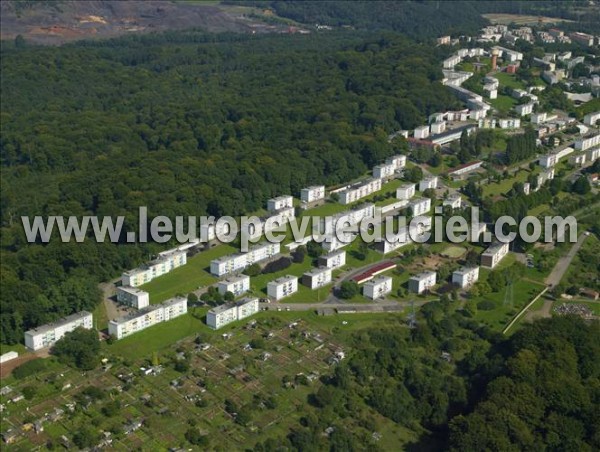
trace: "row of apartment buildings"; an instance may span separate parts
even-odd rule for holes
[[[225,256],[212,260],[210,264],[210,273],[219,277],[233,273],[240,272],[250,265],[266,260],[275,256],[280,253],[280,243],[273,243],[263,242],[250,247],[247,252],[233,254]]]
[[[187,297],[176,297],[159,304],[151,305],[116,319],[109,321],[108,328],[109,334],[117,339],[121,339],[135,333],[162,322],[168,321],[187,313]]]
[[[223,304],[208,311],[206,321],[208,326],[213,329],[218,329],[232,322],[244,319],[258,312],[259,310],[259,302],[258,298],[247,297],[237,301]]]

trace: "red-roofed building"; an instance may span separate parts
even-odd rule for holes
[[[448,175],[452,177],[459,177],[469,172],[479,169],[484,162],[478,160],[461,165],[448,172]]]
[[[384,272],[394,268],[398,265],[393,262],[387,261],[376,265],[371,268],[365,272],[360,274],[353,277],[352,280],[358,284],[361,284],[372,279],[373,277],[378,275]]]

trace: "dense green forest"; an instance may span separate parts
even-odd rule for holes
[[[428,40],[444,34],[460,34],[473,33],[488,23],[480,14],[493,13],[500,13],[538,15],[568,19],[573,22],[560,24],[563,29],[585,31],[592,33],[597,33],[600,20],[600,9],[591,5],[586,0],[564,1],[557,0],[545,1],[364,1],[285,1],[280,0],[264,1],[227,1],[223,3],[246,4],[250,3],[258,6],[271,8],[280,16],[292,19],[299,22],[313,25],[317,23],[336,26],[347,26],[368,30],[389,30],[402,33],[420,40]]]
[[[479,325],[464,310],[456,310],[449,302],[432,302],[423,307],[415,329],[403,327],[373,328],[357,332],[353,339],[353,354],[333,370],[332,374],[323,378],[325,384],[308,399],[319,410],[306,416],[300,425],[284,437],[270,439],[256,446],[254,450],[355,450],[374,449],[371,432],[381,429],[371,409],[405,428],[419,433],[418,440],[402,448],[409,450],[597,450],[600,446],[600,425],[597,408],[600,401],[600,325],[596,322],[588,324],[576,317],[559,317],[537,321],[507,339]],[[329,426],[334,431],[327,436],[323,433]]]
[[[479,11],[473,7],[472,2],[462,1],[453,2],[441,1],[432,2],[414,1],[354,1],[350,2],[338,1],[255,1],[250,3],[264,7],[270,7],[280,16],[311,25],[320,24],[335,26],[348,26],[363,30],[386,30],[403,33],[413,38],[421,40],[429,40],[439,35],[451,33],[473,33],[486,24]],[[248,4],[242,1],[225,3]]]
[[[23,330],[77,310],[93,308],[99,297],[95,282],[109,279],[143,261],[157,247],[86,243],[26,244],[20,220],[21,215],[123,215],[135,225],[138,205],[148,206],[150,215],[242,214],[263,207],[267,198],[284,193],[297,194],[302,186],[315,183],[331,185],[351,180],[394,152],[386,137],[391,131],[423,123],[429,113],[458,105],[441,83],[440,51],[394,35],[365,36],[354,32],[304,36],[272,36],[208,35],[197,32],[175,32],[69,45],[58,48],[2,45],[2,134],[0,142],[2,205],[2,342],[20,342]]]

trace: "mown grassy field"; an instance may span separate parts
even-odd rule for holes
[[[142,286],[141,289],[147,291],[150,295],[150,299],[151,303],[159,303],[178,294],[186,295],[191,292],[203,286],[210,285],[218,279],[211,275],[209,269],[211,260],[229,254],[240,251],[236,248],[226,244],[220,245],[199,253],[188,259],[187,264],[172,271]]]

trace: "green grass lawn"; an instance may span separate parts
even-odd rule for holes
[[[22,344],[13,344],[15,345],[0,344],[0,354],[4,354],[10,352],[10,351],[14,351],[21,355],[28,352],[27,348]]]
[[[511,190],[515,182],[526,182],[530,172],[525,170],[521,170],[512,177],[503,180],[498,183],[485,184],[483,187],[483,195],[485,196],[494,195],[492,196],[504,194]]]
[[[208,250],[201,252],[194,256],[188,259],[187,264],[181,267],[175,269],[169,273],[141,286],[141,289],[147,291],[150,295],[150,299],[151,303],[159,303],[178,294],[186,295],[201,286],[205,286],[213,283],[218,279],[211,275],[209,271],[210,261],[218,257],[234,253],[239,251],[238,249],[226,244],[222,244]]]
[[[96,307],[93,313],[93,318],[95,326],[98,330],[102,330],[108,328],[108,318],[104,303],[102,300]]]
[[[153,352],[161,350],[186,337],[191,336],[201,331],[205,332],[212,331],[204,322],[188,313],[172,320],[158,324],[134,334],[126,338],[117,341],[111,345],[106,345],[107,349],[110,353],[130,359],[138,359],[144,357],[150,358]]]
[[[489,101],[492,106],[504,114],[508,113],[517,103],[517,100],[509,96],[502,95],[498,95],[497,99],[492,99]]]
[[[499,80],[500,86],[506,86],[511,88],[520,89],[525,89],[524,83],[518,80],[514,74],[509,74],[505,72],[498,72],[493,76]]]
[[[513,284],[513,298],[512,303],[505,304],[506,289],[477,298],[478,301],[489,300],[495,303],[495,307],[493,310],[486,311],[479,309],[475,317],[492,328],[499,331],[503,329],[510,320],[543,289],[544,285],[521,279]]]

